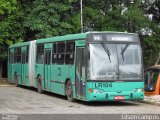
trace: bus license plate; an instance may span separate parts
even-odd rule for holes
[[[115,96],[114,99],[117,100],[124,100],[124,96]]]

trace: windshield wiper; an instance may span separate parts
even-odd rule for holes
[[[124,53],[128,47],[130,45],[128,44],[127,43],[123,49],[122,48],[121,46],[121,53],[120,53],[122,56],[124,62]]]
[[[102,46],[108,56],[110,63],[111,63],[110,55],[111,55],[110,51],[109,50],[107,46],[106,48],[102,42],[101,44]]]

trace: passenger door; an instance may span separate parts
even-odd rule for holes
[[[21,54],[22,58],[21,67],[21,74],[22,78],[21,79],[21,83],[24,85],[29,85],[29,81],[28,68],[28,52],[29,54],[28,50],[29,50],[28,46],[26,47],[22,47],[22,51]]]
[[[82,98],[84,98],[86,95],[86,63],[85,58],[86,60],[84,49],[83,47],[77,47],[76,52],[76,93],[77,97]]]
[[[44,56],[45,54],[44,68],[44,89],[49,90],[50,92],[51,86],[51,48],[52,48],[51,44],[45,44],[45,52]]]

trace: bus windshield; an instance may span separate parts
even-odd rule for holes
[[[141,52],[140,45],[134,44],[108,44],[104,43],[103,46],[101,42],[101,44],[97,43],[98,44],[89,44],[90,56],[88,71],[89,70],[88,78],[92,80],[126,80],[141,79],[142,77],[142,69]],[[106,54],[106,51],[108,51],[108,54]]]

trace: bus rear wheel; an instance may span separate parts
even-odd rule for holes
[[[41,85],[42,81],[41,83],[41,77],[39,76],[37,80],[37,89],[38,93],[42,94],[43,92],[42,87],[42,83]]]
[[[66,93],[68,101],[73,102],[74,100],[73,95],[72,84],[70,80],[68,80],[66,84]]]

